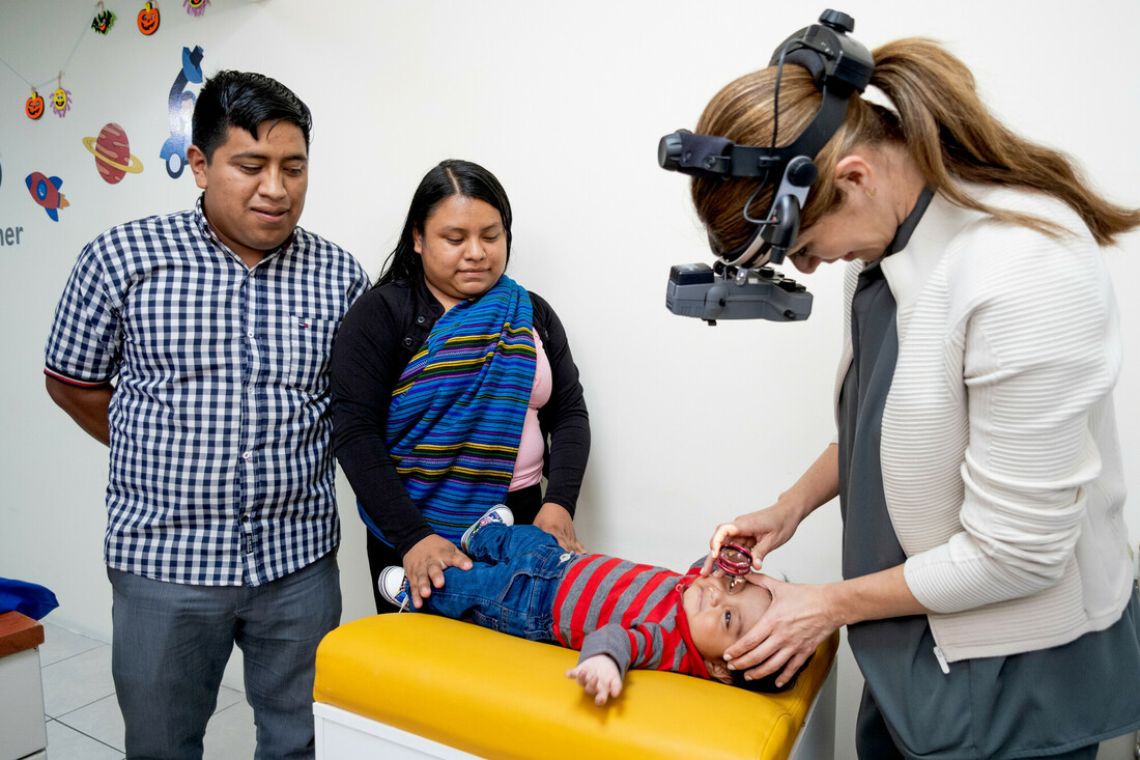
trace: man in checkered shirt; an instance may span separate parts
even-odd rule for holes
[[[246,692],[257,722],[258,759],[313,756],[312,692],[314,651],[321,637],[339,622],[341,604],[335,551],[339,541],[328,413],[328,364],[333,335],[348,308],[369,285],[362,268],[345,250],[297,226],[306,197],[311,119],[309,109],[284,85],[258,74],[224,71],[204,83],[196,102],[188,162],[203,193],[192,210],[138,220],[108,230],[83,249],[58,305],[46,352],[46,385],[51,396],[83,429],[110,447],[105,556],[113,592],[113,674],[125,724],[128,757],[200,758],[206,723],[214,708],[223,671],[235,642],[244,652]]]

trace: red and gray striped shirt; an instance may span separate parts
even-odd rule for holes
[[[629,668],[664,670],[709,678],[704,662],[692,641],[682,603],[682,594],[699,572],[699,564],[683,575],[664,568],[640,564],[600,554],[587,554],[576,557],[568,567],[558,589],[553,610],[554,636],[562,645],[581,651],[580,662],[595,654],[607,654],[618,665],[623,678]]]

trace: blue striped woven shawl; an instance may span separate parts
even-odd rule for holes
[[[464,530],[490,507],[504,501],[513,475],[524,419],[533,386],[536,361],[531,300],[526,290],[504,274],[492,289],[475,301],[465,301],[451,308],[434,326],[423,347],[412,357],[392,393],[386,436],[388,450],[408,492],[435,532],[457,544]],[[374,535],[388,543],[380,529],[365,520]]]

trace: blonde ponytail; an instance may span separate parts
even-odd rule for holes
[[[881,90],[897,109],[900,129],[909,152],[929,184],[958,205],[986,212],[994,217],[1050,233],[1060,231],[1049,221],[986,206],[963,192],[955,181],[1026,188],[1056,197],[1077,212],[1101,245],[1111,243],[1116,235],[1140,225],[1140,210],[1128,209],[1110,203],[1091,191],[1068,157],[1058,151],[1025,140],[1002,125],[985,106],[977,94],[973,76],[961,61],[931,40],[912,38],[889,43],[873,51],[876,67],[870,84]]]
[[[861,97],[853,98],[842,126],[814,159],[820,174],[801,217],[805,229],[842,201],[832,175],[836,163],[856,145],[889,143],[903,145],[929,185],[953,203],[1052,235],[1063,231],[1051,221],[982,204],[962,189],[962,182],[1017,187],[1049,194],[1071,207],[1081,217],[1099,244],[1111,244],[1117,235],[1140,226],[1140,210],[1114,205],[1092,191],[1068,158],[1058,151],[1024,140],[1001,124],[985,106],[976,92],[974,77],[960,60],[932,40],[913,38],[891,42],[873,51],[876,66],[870,83],[886,95],[895,109],[894,113]],[[771,67],[748,74],[726,85],[708,104],[695,131],[722,136],[744,145],[767,145],[772,143],[775,69]],[[724,181],[697,177],[692,182],[692,196],[697,212],[721,248],[733,248],[751,236],[751,226],[740,213],[757,183],[745,180]],[[809,74],[796,65],[784,69],[781,85],[778,145],[788,145],[806,128],[822,100]],[[754,199],[753,208],[768,208],[773,188],[766,187]]]

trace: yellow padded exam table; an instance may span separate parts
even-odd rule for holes
[[[758,694],[689,676],[645,670],[630,670],[619,698],[600,708],[563,674],[574,665],[579,653],[553,645],[527,641],[465,623],[425,614],[390,614],[360,619],[337,628],[325,637],[317,650],[314,704],[317,760],[354,760],[358,758],[567,758],[597,760],[608,758],[662,758],[818,760],[833,757],[835,696],[834,663],[838,634],[824,641],[791,690],[775,695]]]

